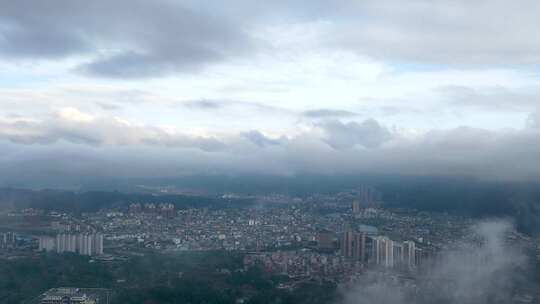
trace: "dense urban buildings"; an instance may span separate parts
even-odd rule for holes
[[[55,238],[47,236],[40,236],[39,241],[38,250],[43,251],[54,251],[58,253],[63,253],[68,252],[91,256],[94,255],[99,255],[103,254],[103,235],[98,233],[90,234],[83,233],[79,234],[59,233]]]
[[[9,232],[5,233],[0,233],[0,249],[5,249],[12,248],[16,247],[17,243],[17,237],[16,233],[12,232]]]
[[[35,304],[108,304],[108,291],[103,289],[86,289],[71,287],[60,287],[58,288],[54,288],[47,291],[41,295],[36,299]]]
[[[20,259],[25,256],[35,258],[60,259],[87,258],[84,262],[93,270],[127,264],[142,257],[184,255],[223,252],[237,256],[241,264],[234,268],[212,269],[222,276],[252,274],[254,269],[263,270],[262,274],[288,278],[279,284],[279,289],[294,290],[307,282],[330,283],[340,285],[352,283],[369,275],[396,277],[397,282],[415,286],[415,277],[440,259],[438,253],[443,250],[456,248],[465,240],[475,241],[468,229],[476,222],[470,218],[442,213],[419,212],[408,209],[388,209],[373,203],[362,203],[361,197],[369,190],[338,193],[334,195],[315,195],[301,199],[278,196],[250,197],[255,203],[233,206],[228,202],[233,195],[223,196],[224,205],[220,207],[190,207],[178,208],[171,203],[155,202],[128,203],[84,213],[65,213],[52,210],[26,209],[5,214],[14,223],[28,221],[32,223],[32,231],[0,234],[3,247],[10,247],[2,252],[5,259]],[[514,244],[532,242],[524,236],[515,232],[507,237]],[[169,278],[183,278],[182,271],[172,274],[163,269]],[[51,291],[47,302],[58,298],[58,291]],[[122,285],[126,278],[119,276],[117,284]],[[72,299],[83,299],[77,295]]]

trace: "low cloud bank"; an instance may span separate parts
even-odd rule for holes
[[[505,238],[514,229],[508,221],[488,221],[475,226],[471,234],[476,239],[465,241],[456,249],[444,251],[436,263],[418,275],[415,283],[408,283],[399,282],[395,276],[383,275],[369,275],[350,291],[345,292],[344,299],[345,304],[362,304],[367,303],[390,304],[420,303],[477,304],[511,303],[516,294],[516,290],[526,287],[527,282],[523,273],[523,269],[527,264],[526,256],[518,247],[507,243]]]
[[[27,117],[0,117],[0,149],[4,152],[0,157],[0,181],[25,176],[35,177],[41,174],[65,177],[75,174],[82,178],[114,177],[118,178],[161,177],[202,174],[258,174],[281,175],[316,174],[330,175],[349,174],[377,174],[467,176],[491,180],[540,181],[540,166],[537,161],[540,150],[540,128],[531,122],[525,128],[496,131],[469,127],[435,130],[412,135],[400,129],[388,127],[374,119],[346,122],[335,119],[324,119],[305,125],[294,132],[274,134],[255,129],[238,132],[198,132],[155,125],[139,124],[114,116],[90,114],[68,106],[38,119]]]

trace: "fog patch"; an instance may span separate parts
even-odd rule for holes
[[[527,262],[526,257],[517,246],[506,243],[506,237],[513,229],[512,225],[506,221],[498,220],[483,222],[473,227],[469,239],[463,241],[455,249],[443,251],[431,266],[427,267],[418,274],[415,282],[401,283],[395,274],[369,274],[365,276],[350,290],[344,292],[344,303],[349,304],[378,303],[390,304],[421,303],[477,304],[486,303],[511,303],[515,289],[523,279],[518,268],[525,266]]]

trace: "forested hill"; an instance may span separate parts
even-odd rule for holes
[[[61,210],[67,212],[91,212],[106,208],[116,207],[123,208],[134,202],[143,203],[172,203],[178,208],[203,207],[211,207],[248,206],[252,201],[237,199],[224,199],[214,196],[167,195],[138,194],[134,193],[130,194],[113,191],[99,191],[79,192],[60,190],[33,190],[4,188],[0,190],[0,208],[14,208],[18,209],[25,208],[36,208],[48,210]]]

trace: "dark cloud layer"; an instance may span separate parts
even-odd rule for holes
[[[327,174],[346,174],[379,173],[425,175],[465,175],[488,179],[499,179],[540,180],[540,169],[537,159],[540,154],[540,130],[532,126],[523,130],[492,131],[467,127],[431,131],[423,135],[408,137],[389,129],[374,119],[356,122],[325,121],[299,134],[276,138],[267,136],[257,130],[212,137],[192,135],[181,131],[167,132],[158,127],[132,124],[113,117],[90,116],[72,109],[64,109],[43,121],[29,120],[19,117],[0,120],[0,147],[3,152],[0,158],[0,177],[19,176],[25,172],[51,172],[84,176],[157,177],[175,175],[179,172],[195,174],[211,172],[216,173],[227,173],[300,174],[304,173]],[[72,156],[87,159],[83,168],[69,161]],[[147,167],[160,169],[149,171]],[[64,153],[73,155],[65,158]]]
[[[211,64],[237,57],[249,57],[256,50],[272,51],[264,34],[265,29],[285,24],[324,25],[315,42],[315,47],[353,50],[359,54],[391,61],[436,64],[479,65],[494,64],[498,65],[539,63],[540,40],[536,36],[536,30],[540,24],[536,14],[538,2],[530,0],[521,5],[504,1],[485,2],[455,1],[415,1],[403,9],[401,1],[301,1],[293,3],[285,1],[238,1],[207,4],[199,1],[135,0],[103,1],[62,0],[58,1],[0,0],[0,55],[24,60],[55,59],[81,55],[87,62],[78,67],[77,71],[99,76],[118,78],[154,77],[196,70]],[[482,18],[487,15],[495,18]]]
[[[158,76],[197,69],[209,63],[216,62],[241,54],[250,47],[250,40],[240,25],[233,22],[226,17],[191,9],[178,2],[161,0],[149,2],[140,0],[128,1],[39,1],[22,0],[18,1],[1,0],[0,5],[0,51],[4,56],[34,60],[42,58],[50,59],[83,54],[90,58],[88,62],[77,69],[80,71],[100,76],[124,78]]]

